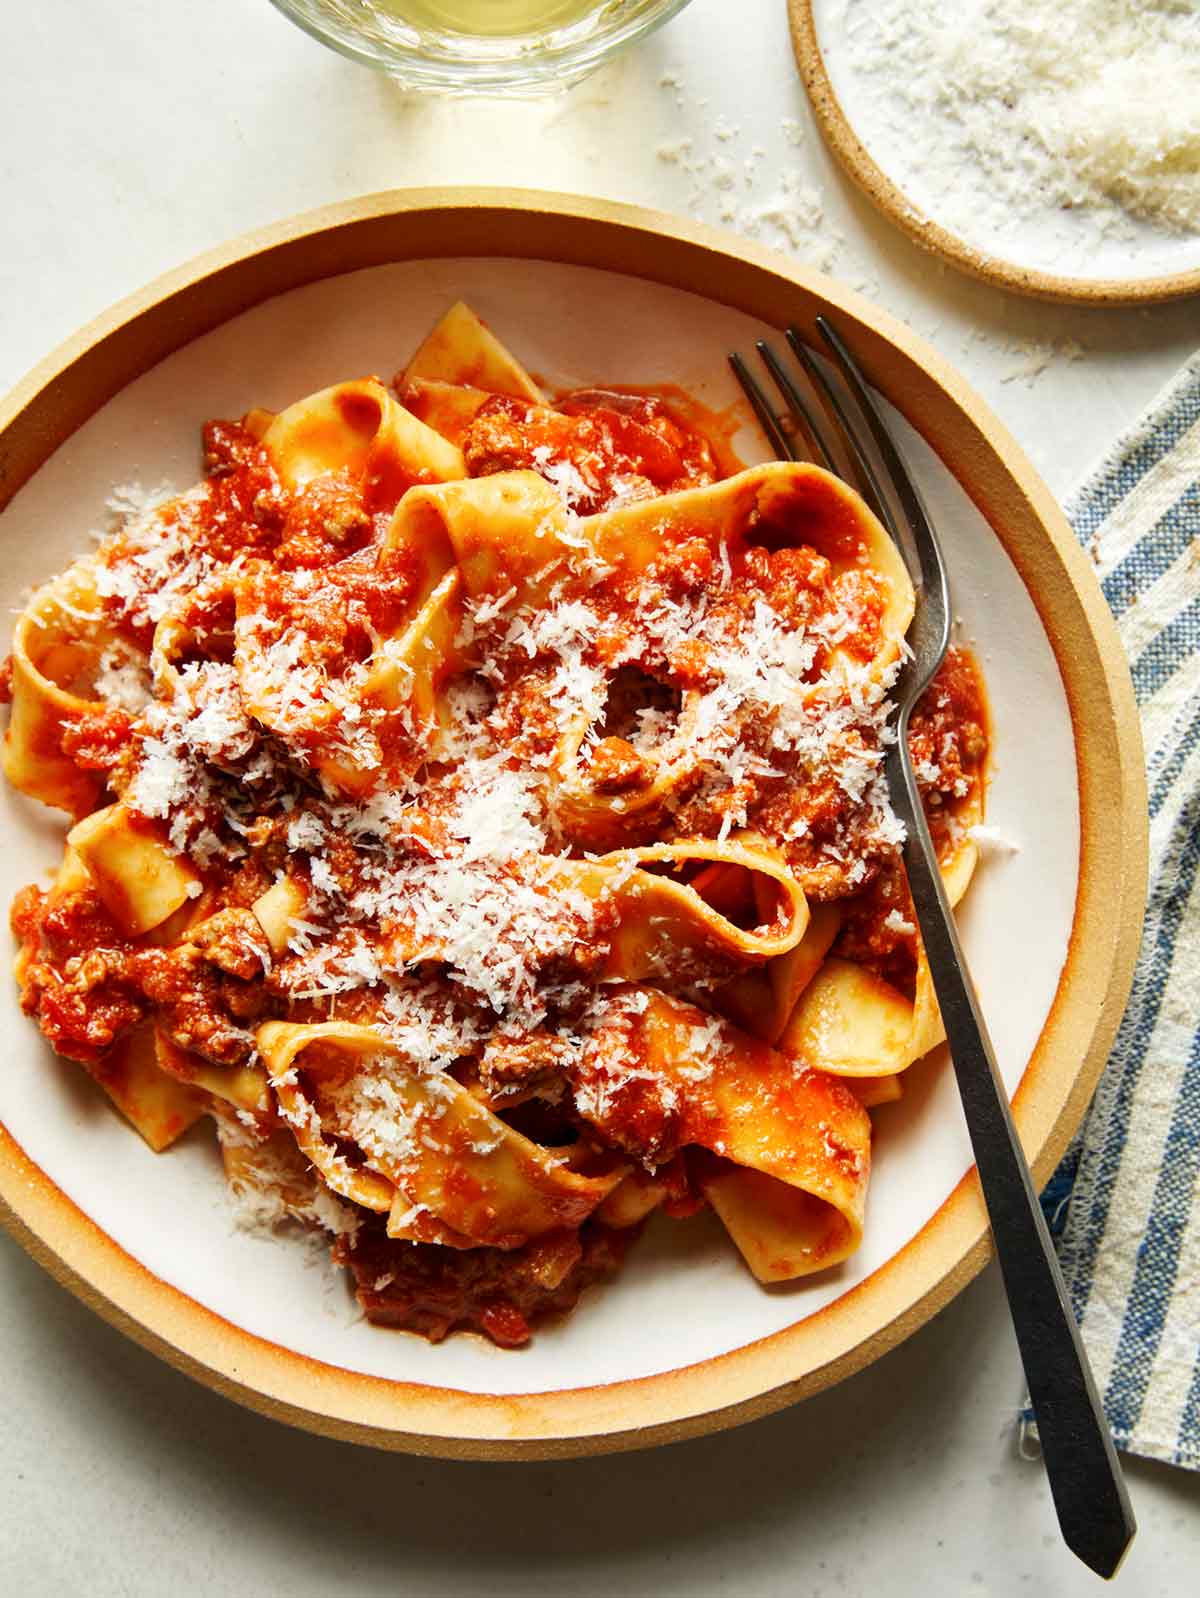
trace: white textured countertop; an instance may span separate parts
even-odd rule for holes
[[[167,1369],[94,1318],[0,1238],[0,1359],[7,1374],[1,1457],[0,1563],[6,1592],[154,1596],[181,1586],[205,1593],[514,1593],[963,1594],[1083,1594],[1097,1583],[1060,1545],[1042,1471],[1017,1459],[1012,1418],[1022,1384],[999,1281],[991,1270],[934,1323],[867,1372],[789,1412],[724,1435],[649,1453],[558,1464],[456,1465],[388,1456],[299,1434],[245,1412]],[[327,201],[405,184],[504,183],[574,190],[688,213],[815,259],[907,320],[957,364],[1000,414],[1057,492],[1064,492],[1200,342],[1198,302],[1137,311],[1084,311],[1019,301],[939,267],[882,220],[836,175],[813,129],[790,56],[782,0],[698,0],[665,30],[565,98],[538,104],[424,103],[308,41],[260,0],[165,6],[148,0],[46,0],[0,9],[0,238],[0,389],[80,324],[156,274],[241,231]],[[1141,1532],[1118,1584],[1141,1598],[1192,1591],[1200,1553],[1200,1478],[1133,1460],[1128,1471]]]

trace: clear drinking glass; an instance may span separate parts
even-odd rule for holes
[[[386,72],[406,87],[454,93],[512,91],[526,93],[567,86],[580,80],[624,45],[648,33],[682,10],[689,0],[271,0],[277,9],[315,38],[352,59]]]

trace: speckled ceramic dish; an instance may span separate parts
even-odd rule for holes
[[[7,605],[83,547],[114,483],[195,480],[200,421],[286,401],[348,375],[392,372],[447,303],[465,297],[549,384],[678,381],[717,410],[737,401],[724,356],[776,327],[832,316],[889,403],[948,548],[962,632],[977,647],[991,692],[996,746],[989,819],[1020,851],[985,856],[960,921],[1034,1171],[1045,1178],[1078,1123],[1101,1068],[1128,992],[1144,894],[1145,800],[1135,707],[1115,631],[1090,569],[1053,500],[1012,440],[954,372],[904,327],[827,279],[747,244],[645,211],[536,193],[460,190],[388,193],[303,216],[240,240],[162,279],[80,332],[29,376],[0,408],[0,520]],[[192,1135],[163,1157],[150,1154],[79,1069],[52,1056],[4,983],[6,1062],[0,1080],[0,1197],[7,1226],[58,1279],[149,1349],[230,1396],[291,1423],[380,1446],[459,1456],[512,1458],[630,1448],[727,1426],[801,1398],[869,1363],[945,1305],[987,1258],[986,1227],[951,1073],[938,1053],[909,1072],[904,1099],[880,1110],[864,1247],[840,1270],[773,1291],[756,1285],[709,1219],[653,1225],[623,1273],[516,1354],[463,1335],[436,1346],[355,1320],[347,1286],[304,1245],[235,1231],[212,1139]],[[55,817],[6,790],[0,802],[2,897],[57,861],[63,828]],[[737,443],[748,461],[763,451],[749,423]]]

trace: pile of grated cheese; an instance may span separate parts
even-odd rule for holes
[[[1102,233],[1132,233],[1135,222],[1175,235],[1200,232],[1200,5],[1194,0],[846,0],[840,43],[829,35],[829,50],[841,49],[859,87],[875,104],[865,108],[873,125],[865,141],[910,196],[949,228],[973,239],[989,228],[1004,232],[1014,220],[1051,209],[1086,213]]]

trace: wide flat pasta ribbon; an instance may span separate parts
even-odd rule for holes
[[[83,769],[62,753],[62,730],[89,714],[103,713],[108,705],[95,689],[95,678],[106,650],[118,646],[130,661],[146,662],[141,652],[118,640],[106,617],[95,579],[96,561],[86,557],[34,593],[17,622],[13,637],[11,715],[0,758],[6,777],[18,790],[75,816],[87,815],[104,793],[104,781],[97,773]]]
[[[834,903],[809,904],[809,916],[801,938],[790,948],[775,955],[766,966],[741,972],[714,995],[714,1003],[721,1012],[756,1037],[773,1045],[778,1043],[801,995],[823,966],[841,925],[841,909]]]
[[[698,538],[731,554],[765,542],[772,548],[808,544],[829,561],[833,575],[868,566],[885,581],[886,603],[881,622],[889,657],[893,659],[913,613],[913,591],[904,564],[885,530],[852,489],[821,467],[776,461],[753,467],[710,485],[678,491],[581,518],[570,516],[556,490],[535,472],[519,470],[413,489],[398,505],[385,542],[388,548],[435,541],[463,571],[466,592],[473,598],[513,591],[513,604],[536,603],[570,553],[586,552],[612,571],[636,578],[676,542]]]
[[[754,1273],[762,1280],[781,1280],[820,1270],[847,1257],[860,1244],[870,1160],[870,1121],[857,1099],[836,1078],[797,1064],[734,1026],[654,989],[634,985],[616,990],[571,1070],[576,1109],[609,1140],[656,1165],[682,1148],[707,1150],[717,1160],[700,1164],[701,1183]]]
[[[411,490],[398,505],[384,538],[385,551],[424,550],[428,560],[439,562],[445,571],[456,564],[462,575],[464,593],[472,599],[503,596],[514,605],[540,603],[563,572],[568,557],[586,547],[571,529],[567,511],[555,488],[533,471],[511,471]]]
[[[98,1061],[81,1062],[154,1151],[164,1150],[211,1108],[213,1097],[265,1120],[272,1110],[265,1073],[260,1068],[220,1066],[178,1045],[149,1021],[122,1034]],[[169,892],[164,900],[162,872],[178,864],[190,883],[190,869],[155,839],[154,832],[115,805],[88,818],[71,832],[49,898],[61,901],[90,887],[95,888],[121,930],[145,946],[173,947],[205,908],[205,898]],[[35,951],[24,945],[13,963],[19,985]]]
[[[786,954],[803,940],[810,913],[802,890],[778,853],[760,845],[699,839],[617,851],[592,861],[558,863],[550,869],[590,897],[609,896],[616,909],[617,919],[603,971],[607,978],[687,983],[702,973],[704,957],[714,955],[742,964],[757,965]],[[675,873],[698,862],[712,863],[745,880],[747,893],[756,903],[756,915],[746,927],[704,896],[701,877],[687,882]],[[652,869],[657,866],[674,868],[669,875]]]
[[[402,400],[407,409],[457,447],[462,448],[466,435],[480,409],[492,396],[486,389],[461,385],[434,378],[410,377],[405,374],[400,390]]]
[[[304,1153],[334,1192],[388,1216],[389,1236],[461,1246],[515,1247],[536,1236],[581,1223],[620,1181],[625,1167],[613,1161],[603,1173],[589,1176],[573,1170],[562,1155],[530,1141],[491,1113],[469,1090],[445,1074],[422,1072],[409,1063],[399,1048],[373,1029],[335,1021],[306,1025],[270,1021],[258,1029],[258,1042],[282,1113]],[[337,1143],[357,1149],[357,1165],[341,1153]],[[312,1083],[311,1095],[304,1090],[300,1072]]]
[[[401,381],[406,384],[414,381],[431,380],[458,387],[508,395],[544,403],[545,396],[526,370],[496,336],[464,302],[460,301],[450,307],[423,341],[403,372]]]
[[[515,892],[523,895],[530,887],[580,906],[596,905],[596,944],[605,948],[598,970],[605,979],[642,980],[689,986],[713,974],[728,975],[730,966],[761,965],[789,952],[803,939],[810,912],[802,890],[778,854],[764,847],[698,840],[620,851],[592,860],[532,858],[524,876],[512,878]],[[682,879],[675,872],[698,862],[716,862],[756,883],[762,915],[746,927],[706,900],[695,884]],[[416,937],[401,913],[384,931],[383,946],[389,961],[400,967],[443,958],[446,946],[437,932]],[[658,865],[677,869],[665,875],[651,868]],[[503,896],[503,883],[497,883],[497,896]]]
[[[245,708],[259,724],[304,748],[306,760],[335,787],[350,794],[363,794],[387,781],[403,751],[410,761],[419,760],[445,709],[440,689],[462,664],[456,637],[462,622],[461,581],[452,567],[435,579],[432,573],[419,585],[417,606],[394,635],[377,640],[367,660],[350,663],[345,675],[332,680],[323,666],[312,664],[298,672],[269,633],[260,631],[260,607],[251,583],[237,585],[238,630],[234,661]],[[353,759],[344,742],[347,729],[374,739],[368,758]]]
[[[205,1113],[208,1101],[202,1091],[163,1073],[158,1059],[154,1026],[146,1022],[123,1033],[99,1059],[79,1062],[156,1153],[168,1147]],[[81,856],[68,844],[47,897],[50,902],[63,901],[90,887],[93,879]],[[19,987],[23,987],[29,967],[37,957],[36,946],[26,943],[19,948],[12,967]]]
[[[371,378],[338,384],[310,395],[275,416],[260,438],[282,483],[297,493],[318,477],[337,474],[361,483],[364,506],[372,512],[391,510],[411,485],[462,478],[466,473],[461,451],[399,404],[383,385]]]
[[[570,516],[554,488],[533,472],[517,471],[411,490],[398,505],[385,538],[385,549],[420,550],[437,569],[459,568],[465,599],[499,602],[512,609],[544,605],[554,590],[571,590],[573,572],[582,565],[582,593],[596,569],[634,579],[669,549],[673,541],[701,539],[729,560],[754,545],[810,545],[829,562],[832,580],[847,572],[869,568],[882,583],[883,601],[876,652],[864,669],[878,679],[896,659],[913,612],[914,594],[904,564],[884,529],[851,489],[821,468],[794,463],[768,463],[707,486],[657,497],[581,519]],[[552,761],[555,812],[563,832],[584,847],[601,850],[660,822],[674,794],[693,778],[704,757],[696,723],[702,695],[694,689],[683,694],[674,732],[658,749],[637,750],[634,778],[610,792],[604,772],[592,760],[593,717],[582,712],[564,733]],[[842,681],[861,676],[865,666],[841,643],[830,645],[820,684],[796,687],[799,698],[826,696]]]
[[[804,990],[779,1040],[780,1050],[803,1063],[846,1079],[877,1079],[901,1072],[944,1040],[945,1033],[923,945],[918,935],[914,992],[911,999],[864,966],[836,957],[828,958]],[[978,858],[977,845],[965,835],[941,868],[949,903],[956,904],[966,890]],[[871,1095],[871,1102],[879,1102],[879,1093],[885,1089]]]
[[[884,528],[853,489],[825,469],[805,463],[773,462],[749,468],[712,484],[644,500],[599,513],[578,523],[578,534],[602,561],[629,575],[639,574],[679,540],[703,539],[716,553],[723,547],[731,558],[753,546],[776,548],[808,546],[829,561],[832,579],[852,570],[869,569],[883,580],[885,603],[880,622],[880,666],[895,658],[912,617],[915,597],[903,560]],[[833,647],[828,673],[833,675],[847,658],[844,650]]]
[[[885,599],[877,651],[867,669],[877,678],[896,657],[913,612],[913,590],[902,561],[885,530],[843,482],[817,467],[771,462],[710,485],[634,503],[582,520],[574,530],[599,561],[633,577],[668,550],[672,540],[700,538],[727,560],[762,542],[773,548],[806,543],[829,560],[833,577],[864,566],[883,580]],[[643,778],[607,793],[603,767],[595,768],[591,754],[593,727],[583,715],[560,742],[552,768],[557,780],[555,807],[564,831],[588,847],[604,847],[639,825],[654,826],[663,818],[674,795],[692,780],[704,758],[703,741],[696,733],[702,695],[694,689],[683,692],[674,731],[658,748],[636,751]],[[830,648],[821,688],[796,686],[798,699],[827,692],[843,678],[863,670],[842,645]]]
[[[209,1110],[208,1094],[195,1085],[188,1084],[161,1070],[155,1028],[148,1023],[125,1033],[99,1061],[84,1066],[154,1152],[161,1152],[177,1140]]]
[[[86,868],[103,903],[123,933],[133,938],[151,932],[203,891],[201,877],[186,859],[168,846],[164,827],[133,812],[121,801],[94,812],[76,824],[68,835],[67,844]]]

